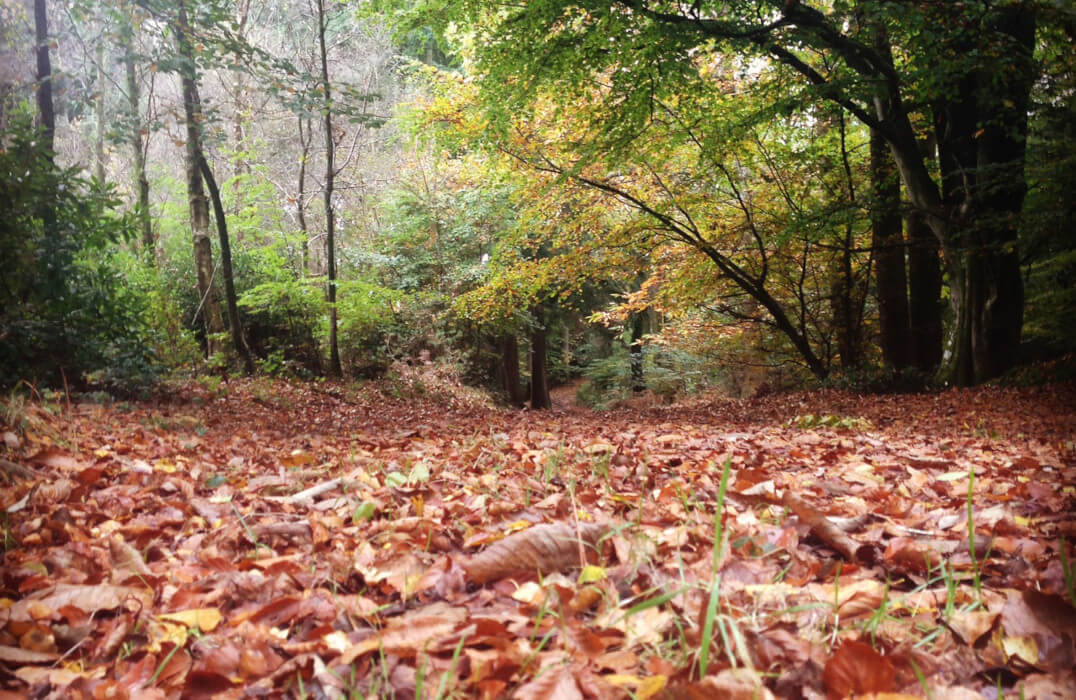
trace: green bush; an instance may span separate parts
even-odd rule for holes
[[[414,299],[406,292],[387,288],[361,280],[349,280],[338,283],[337,301],[338,315],[338,343],[342,359],[353,374],[369,377],[382,375],[392,362],[408,355],[411,336],[422,332],[422,326],[411,317]]]
[[[664,347],[643,347],[643,386],[648,390],[668,400],[687,394],[695,393],[711,385],[717,377],[708,366],[705,359],[679,349]],[[581,386],[577,396],[579,401],[596,408],[605,408],[627,398],[633,391],[630,353],[625,346],[616,347],[609,356],[591,361],[582,374],[589,381]]]
[[[33,126],[31,109],[24,105],[16,109],[0,141],[0,256],[5,261],[0,287],[0,386],[10,386],[22,379],[49,384],[98,382],[124,390],[155,378],[158,363],[148,337],[145,299],[134,289],[128,288],[118,272],[116,245],[134,234],[133,219],[118,212],[119,203],[111,190],[85,178],[76,170],[55,167]]]

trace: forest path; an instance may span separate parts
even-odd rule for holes
[[[121,693],[144,697],[231,697],[287,689],[333,697],[354,689],[368,696],[423,697],[442,683],[459,697],[707,697],[737,689],[759,697],[884,692],[922,693],[920,675],[936,698],[1002,688],[1028,697],[1076,696],[1072,548],[1062,560],[1059,536],[1076,537],[1076,390],[1071,384],[1029,389],[978,388],[925,395],[869,396],[827,390],[738,401],[711,398],[598,412],[571,406],[546,412],[499,410],[466,391],[393,399],[378,388],[246,380],[176,386],[155,402],[108,404],[7,404],[2,457],[41,474],[0,489],[7,518],[0,612],[0,695]],[[722,545],[714,549],[716,512],[722,512]],[[724,464],[730,465],[727,492],[720,498]],[[976,541],[969,543],[969,490]]]

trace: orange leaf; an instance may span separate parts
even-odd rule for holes
[[[853,693],[859,695],[867,693],[889,692],[894,690],[896,673],[893,664],[867,644],[852,640],[845,640],[825,665],[823,678],[828,697],[834,700],[845,697]]]

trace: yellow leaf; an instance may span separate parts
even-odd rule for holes
[[[162,458],[157,460],[154,464],[154,470],[167,473],[175,473],[177,470],[176,465],[170,460]]]
[[[634,675],[620,674],[611,674],[601,677],[607,682],[617,687],[627,687],[625,686],[635,687],[639,686],[643,681],[643,679]]]
[[[160,651],[162,643],[171,643],[178,647],[182,647],[186,644],[188,637],[188,627],[182,624],[169,621],[163,621],[163,624],[153,625],[148,645],[147,650],[154,653]]]
[[[578,577],[578,584],[585,584],[592,583],[606,579],[606,573],[603,567],[592,565],[588,565],[583,568]]]
[[[1039,659],[1039,651],[1034,638],[1028,636],[1014,637],[1004,636],[1001,641],[1002,648],[1006,657],[1019,659],[1029,665],[1034,665],[1038,663]]]
[[[217,608],[197,608],[178,612],[160,615],[159,619],[184,625],[188,628],[195,628],[203,632],[212,632],[220,623],[223,617]]]
[[[100,448],[96,450],[95,449],[94,453],[97,457],[102,458],[108,457],[111,453],[106,449]]]
[[[640,700],[648,700],[664,690],[667,683],[667,677],[663,675],[656,675],[646,678],[637,688],[635,696]]]

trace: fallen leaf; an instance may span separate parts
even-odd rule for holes
[[[533,573],[549,573],[586,565],[580,559],[580,551],[592,551],[599,539],[609,531],[606,526],[593,523],[574,524],[565,522],[534,526],[494,543],[482,552],[462,564],[469,578],[479,584],[513,575]]]
[[[519,700],[583,700],[583,695],[572,673],[571,668],[558,663],[557,665],[543,667],[536,675],[534,679],[518,688],[513,697]]]
[[[188,628],[196,629],[204,633],[214,631],[222,620],[222,614],[217,608],[198,608],[159,615],[158,619],[183,625]]]
[[[828,697],[834,700],[855,694],[890,692],[896,689],[896,674],[893,664],[867,644],[853,640],[844,640],[826,663],[823,677]]]

